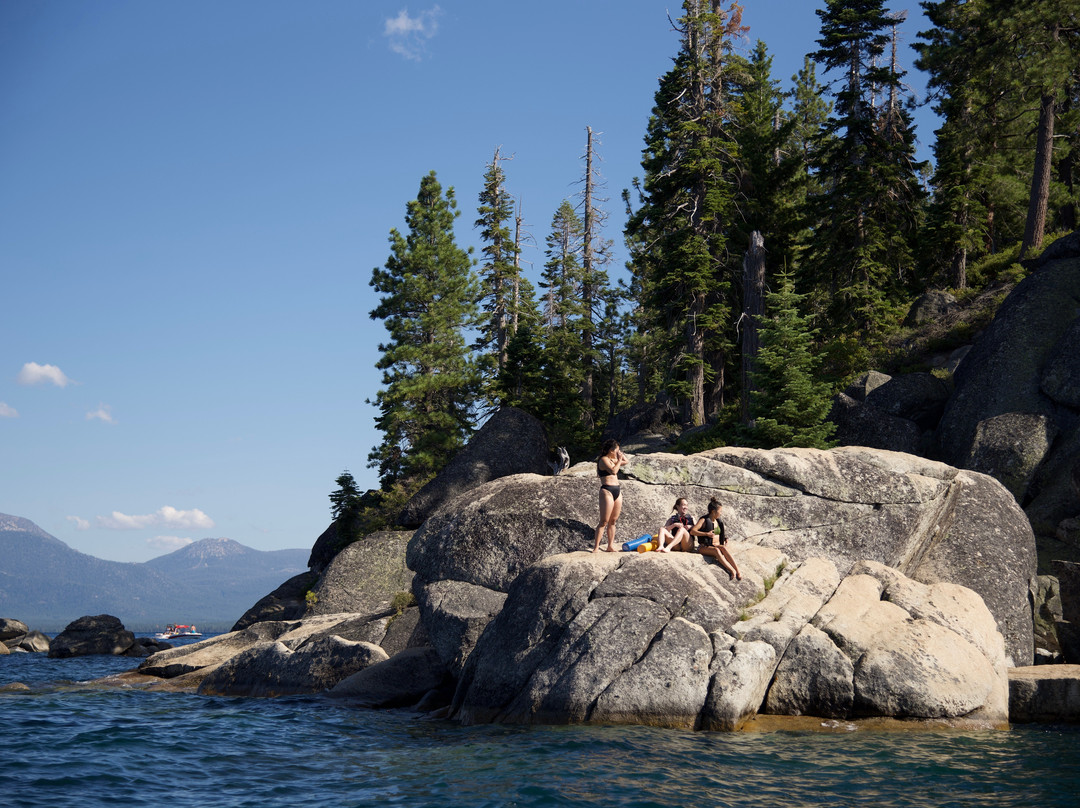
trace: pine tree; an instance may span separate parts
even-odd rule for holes
[[[736,180],[738,149],[730,130],[729,81],[736,62],[731,51],[732,38],[745,30],[741,24],[742,8],[734,2],[725,10],[719,0],[685,0],[679,24],[683,44],[672,69],[661,79],[646,136],[643,164],[642,204],[627,223],[627,237],[636,249],[632,257],[638,290],[645,295],[637,310],[649,318],[641,328],[661,344],[666,391],[681,404],[683,421],[690,425],[702,424],[708,414],[724,405],[726,367],[731,362],[732,278],[727,229],[736,215]]]
[[[473,429],[474,407],[480,382],[479,368],[467,350],[464,333],[478,325],[477,284],[469,253],[456,245],[452,226],[458,213],[452,187],[444,193],[433,171],[422,179],[417,199],[408,203],[406,217],[407,235],[391,230],[391,253],[383,269],[374,268],[370,285],[383,296],[370,317],[383,320],[391,340],[379,346],[383,388],[378,393],[375,401],[380,411],[375,424],[383,434],[383,442],[369,454],[369,465],[378,469],[384,491],[399,486],[414,491],[445,465],[464,444]]]
[[[791,272],[782,272],[777,275],[778,288],[766,295],[766,316],[759,328],[760,344],[754,375],[754,390],[751,395],[751,427],[744,432],[744,440],[750,445],[766,448],[787,447],[828,448],[835,425],[826,419],[831,405],[830,388],[818,378],[819,362],[810,349],[817,332],[798,309],[805,296],[795,293]]]
[[[331,502],[331,513],[332,517],[335,521],[344,515],[355,514],[361,505],[361,494],[351,473],[346,469],[335,481],[339,488],[329,495]]]
[[[832,336],[841,342],[846,371],[867,361],[866,349],[880,343],[898,303],[915,283],[913,242],[922,213],[923,193],[919,178],[920,165],[914,160],[914,131],[901,94],[903,73],[892,59],[883,58],[895,34],[896,19],[887,14],[882,0],[826,0],[826,8],[816,11],[822,21],[820,48],[814,55],[827,69],[840,71],[833,114],[825,131],[833,138],[819,168],[826,190],[816,201],[817,252],[814,261],[819,301],[828,306]]]
[[[541,362],[542,388],[536,413],[545,423],[553,440],[561,445],[582,443],[590,425],[584,414],[584,399],[582,395],[586,374],[584,331],[591,326],[586,325],[586,308],[583,298],[584,272],[582,257],[584,246],[584,228],[572,204],[564,199],[553,216],[550,233],[545,241],[545,262],[540,287],[546,291],[544,297],[544,350]]]
[[[475,347],[485,355],[489,374],[496,377],[505,365],[515,312],[515,291],[520,291],[520,275],[517,261],[518,245],[510,230],[514,219],[514,201],[505,188],[506,176],[501,164],[509,158],[503,157],[497,148],[484,176],[484,184],[479,196],[478,218],[475,223],[483,242],[480,271],[483,304],[487,317],[483,324]]]

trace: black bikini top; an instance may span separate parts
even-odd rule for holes
[[[601,462],[598,458],[597,465],[597,476],[601,477],[611,476],[617,473],[609,469],[605,469],[601,464]]]

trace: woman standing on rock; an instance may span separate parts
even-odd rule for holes
[[[698,546],[697,550],[700,554],[715,558],[733,580],[741,580],[741,574],[732,556],[726,546],[725,526],[720,516],[722,506],[714,496],[708,504],[708,513],[702,517],[698,521],[690,530],[690,535],[697,538]]]
[[[602,537],[606,529],[608,542],[607,552],[616,552],[615,541],[616,523],[621,512],[621,490],[617,475],[620,469],[628,463],[629,459],[621,450],[617,441],[609,438],[602,446],[601,454],[597,462],[597,474],[600,480],[599,501],[599,522],[595,534],[594,553],[599,552]]]

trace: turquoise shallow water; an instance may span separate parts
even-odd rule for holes
[[[299,806],[789,806],[1075,806],[1080,803],[1080,728],[1040,726],[994,731],[699,733],[620,727],[461,727],[452,722],[426,720],[411,713],[352,710],[319,698],[251,700],[99,688],[77,683],[133,668],[133,660],[104,657],[52,660],[40,655],[0,656],[0,687],[22,681],[30,691],[0,692],[0,806],[129,806],[295,808]]]

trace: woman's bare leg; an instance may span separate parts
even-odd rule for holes
[[[613,500],[612,507],[607,523],[608,544],[607,551],[612,552],[617,552],[615,545],[616,524],[621,512],[622,502],[621,497]]]
[[[599,552],[600,543],[605,529],[608,527],[608,523],[612,513],[615,502],[612,496],[608,491],[601,489],[599,493],[599,504],[600,520],[595,532],[595,537],[593,553]]]
[[[725,545],[720,545],[718,549],[726,559],[730,568],[734,570],[735,580],[741,580],[742,576],[734,559],[730,552]]]
[[[715,558],[718,562],[728,573],[731,579],[735,579],[737,572],[727,561],[718,549],[712,546],[707,546],[700,549],[701,554]]]

